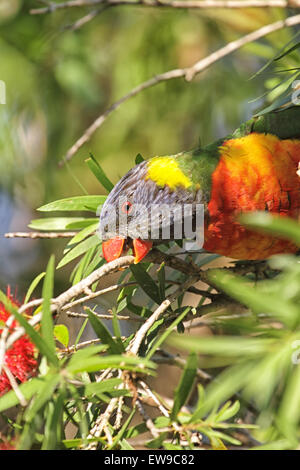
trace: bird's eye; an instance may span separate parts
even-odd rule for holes
[[[131,212],[132,208],[132,203],[128,201],[124,202],[121,208],[122,212],[128,214]]]

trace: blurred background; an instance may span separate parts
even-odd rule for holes
[[[17,289],[19,300],[23,297],[33,277],[45,269],[50,253],[55,252],[57,261],[61,257],[66,240],[52,240],[5,239],[3,233],[15,231],[27,231],[30,220],[42,217],[36,210],[39,206],[57,199],[83,194],[84,189],[90,194],[106,193],[83,161],[91,151],[114,183],[134,164],[135,157],[139,152],[146,158],[161,154],[170,154],[195,147],[199,140],[205,144],[230,132],[253,113],[262,104],[260,100],[252,101],[274,85],[274,77],[264,73],[252,80],[248,80],[281,46],[287,43],[295,31],[283,30],[247,47],[217,63],[189,83],[181,79],[168,81],[145,91],[124,104],[110,116],[89,142],[74,156],[69,165],[59,168],[58,163],[68,149],[84,131],[109,105],[148,78],[171,69],[190,65],[232,40],[255,29],[284,17],[286,12],[282,10],[173,10],[137,7],[123,7],[109,9],[76,31],[67,28],[86,13],[77,9],[69,9],[45,15],[30,15],[29,9],[44,6],[37,1],[0,0],[0,79],[6,83],[6,104],[0,104],[0,287],[4,290],[9,283],[13,291]],[[56,288],[60,293],[68,284],[72,264],[57,271]]]

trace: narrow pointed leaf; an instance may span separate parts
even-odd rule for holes
[[[97,161],[91,153],[90,154],[89,158],[85,160],[85,161],[92,172],[105,189],[109,192],[113,189],[114,185],[113,184],[106,175],[99,163]]]
[[[177,388],[176,389],[174,402],[170,417],[173,421],[175,419],[183,405],[185,404],[192,390],[197,370],[198,364],[198,359],[196,354],[192,352],[189,356],[186,363],[184,370]]]
[[[86,239],[81,242],[73,248],[66,253],[66,254],[61,260],[57,266],[57,270],[58,269],[66,265],[79,256],[85,253],[91,248],[101,244],[101,243],[97,235],[92,235]],[[99,257],[100,259],[100,254]]]
[[[96,212],[99,206],[104,204],[106,196],[97,196],[90,195],[86,196],[76,196],[63,199],[55,201],[40,207],[38,210],[43,212],[58,211],[91,211]]]
[[[53,321],[51,309],[51,300],[53,296],[53,288],[54,266],[54,256],[52,255],[50,259],[48,264],[44,281],[43,286],[42,294],[43,298],[42,310],[41,333],[43,338],[54,355],[56,354],[56,350],[53,329]]]
[[[107,344],[109,347],[109,351],[113,354],[118,354],[123,352],[124,350],[123,346],[119,343],[116,342],[112,337],[109,331],[105,325],[101,321],[89,308],[86,308],[91,324],[95,332],[104,344]]]

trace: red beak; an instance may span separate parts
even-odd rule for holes
[[[109,240],[103,241],[102,246],[103,257],[109,262],[116,259],[120,257],[124,251],[127,251],[125,246],[125,250],[124,249],[125,239],[117,237]],[[135,258],[134,264],[139,263],[147,254],[151,250],[152,246],[152,242],[139,239],[135,239],[133,242],[133,251]]]
[[[113,261],[114,260],[120,257],[123,251],[125,240],[124,238],[117,238],[116,236],[116,238],[105,241],[103,241],[102,246],[103,257],[105,258],[107,262]]]
[[[133,239],[133,250],[135,258],[134,264],[136,264],[142,260],[152,248],[152,242],[139,239],[135,239],[134,241]]]

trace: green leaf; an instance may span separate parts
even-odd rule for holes
[[[197,336],[185,336],[174,334],[169,339],[169,344],[178,348],[196,352],[198,353],[207,354],[220,355],[228,357],[253,357],[266,354],[275,342],[275,340],[270,338],[256,338],[232,336],[217,336],[201,337],[201,341]]]
[[[283,396],[280,405],[278,416],[278,423],[280,427],[288,439],[298,440],[298,429],[300,418],[300,368],[297,364],[292,371],[291,376],[287,382]]]
[[[144,159],[140,153],[138,153],[135,158],[135,163],[136,165],[141,163],[145,160]]]
[[[191,352],[188,358],[182,375],[178,386],[175,391],[175,397],[173,407],[170,415],[170,419],[173,420],[175,419],[183,405],[185,404],[192,390],[196,374],[197,373],[198,361],[197,355],[195,353]]]
[[[106,262],[104,258],[102,258],[102,254],[99,253],[99,248],[96,244],[96,246],[90,248],[78,262],[72,272],[70,279],[73,285],[77,283],[97,269],[102,266]],[[93,285],[92,288],[93,291]]]
[[[160,299],[165,299],[166,297],[165,288],[166,290],[165,281],[165,266],[163,262],[158,269],[157,271],[158,281],[158,287],[159,291]]]
[[[22,383],[19,387],[20,391],[26,400],[29,401],[36,392],[37,394],[43,386],[45,382],[45,378],[31,378],[28,382]],[[6,410],[19,404],[19,400],[17,396],[14,391],[15,390],[11,390],[6,393],[0,397],[0,413]]]
[[[264,212],[257,212],[255,213],[247,214],[240,217],[241,222],[250,228],[266,233],[280,236],[283,238],[293,241],[296,245],[300,246],[300,226],[299,222],[289,218],[277,216],[272,216],[271,214]]]
[[[95,372],[106,369],[111,368],[115,368],[123,370],[128,370],[153,375],[153,371],[147,368],[147,362],[144,360],[138,360],[132,361],[128,360],[125,356],[117,355],[112,356],[96,357],[90,357],[85,360],[79,361],[72,365],[72,367],[68,367],[69,371],[74,374],[86,371],[87,372]]]
[[[289,48],[281,54],[274,59],[274,61],[277,61],[289,54],[295,50],[299,49],[300,47],[300,42],[297,43],[291,47]]]
[[[46,212],[57,211],[91,211],[96,212],[99,207],[105,203],[106,196],[97,196],[89,195],[87,196],[76,196],[63,199],[55,201],[45,205],[37,209],[40,211]]]
[[[198,399],[197,402],[196,406],[194,407],[193,414],[191,417],[190,421],[191,423],[196,421],[196,422],[203,417],[203,413],[201,412],[201,408],[202,410],[205,399],[205,393],[204,388],[202,384],[197,384]]]
[[[98,245],[100,246],[101,243],[98,236],[97,235],[93,235],[81,242],[73,248],[69,250],[65,256],[62,259],[57,266],[57,270],[58,269],[64,266],[69,263],[76,258],[81,255],[88,251],[89,249]]]
[[[112,322],[113,332],[115,336],[119,339],[121,338],[121,330],[120,325],[116,311],[116,309],[114,306],[112,309],[113,319],[112,317]]]
[[[72,221],[72,219],[74,218],[70,217],[70,222],[66,227],[66,229],[75,230],[79,229],[79,230],[89,226],[92,224],[94,224],[99,223],[99,219],[98,217],[84,218],[78,221]]]
[[[208,437],[210,438],[212,446],[216,449],[226,449],[222,441],[226,441],[234,445],[241,445],[241,442],[238,440],[229,435],[219,431],[213,430],[209,432],[207,431],[205,432]]]
[[[131,427],[126,429],[124,436],[126,439],[130,439],[138,436],[141,434],[145,433],[149,430],[144,422],[141,422],[141,423],[134,425]]]
[[[131,446],[125,439],[121,439],[119,443],[121,451],[122,450],[135,450],[134,447]]]
[[[279,439],[260,446],[253,447],[252,450],[277,450],[275,451],[282,450],[289,450],[292,448],[291,443],[288,439]]]
[[[113,184],[106,175],[102,168],[92,154],[90,152],[90,157],[87,159],[85,161],[90,169],[97,179],[108,192],[109,192],[113,189],[114,185]]]
[[[99,225],[99,221],[97,220],[98,221],[91,224],[84,228],[79,232],[69,241],[68,245],[74,245],[82,241],[83,240],[92,233],[96,232]]]
[[[156,438],[150,441],[146,444],[147,447],[151,449],[156,449],[156,450],[162,447],[164,440],[167,438],[168,434],[167,432],[163,432],[161,433],[160,433],[159,437]]]
[[[84,396],[88,397],[95,394],[96,395],[98,394],[110,392],[115,389],[115,387],[121,384],[123,380],[116,378],[111,378],[113,379],[108,379],[101,382],[92,382],[86,385],[84,391]]]
[[[172,332],[175,327],[180,323],[189,311],[190,311],[191,307],[188,306],[172,323],[164,332],[160,337],[156,338],[156,339],[153,345],[150,350],[146,355],[147,359],[150,359],[156,351]]]
[[[102,345],[93,345],[77,351],[73,354],[66,368],[67,370],[72,371],[73,368],[76,367],[76,364],[96,355],[101,352],[106,351],[107,347],[108,346],[100,344]],[[87,318],[85,322],[89,321],[88,320]],[[75,344],[76,346],[76,341]]]
[[[24,304],[28,303],[29,300],[33,292],[39,283],[40,280],[45,276],[45,272],[42,272],[34,278],[34,279],[30,285],[28,289],[24,300]]]
[[[122,344],[116,342],[112,337],[108,329],[95,314],[88,308],[87,306],[85,310],[86,310],[88,314],[90,322],[94,330],[98,337],[103,343],[108,345],[109,347],[109,352],[113,354],[118,354],[124,352],[124,349]]]
[[[291,349],[290,342],[283,339],[275,344],[271,354],[267,354],[258,361],[254,370],[249,373],[246,386],[242,395],[247,399],[254,400],[259,408],[265,408],[272,400],[279,381],[283,379],[286,380],[286,374],[290,367],[291,361]]]
[[[63,411],[63,407],[66,395],[66,392],[64,388],[62,388],[53,402],[49,402],[48,408],[46,416],[46,423],[44,433],[44,437],[42,445],[41,450],[52,450],[57,448],[57,444],[61,442],[63,424],[62,421]]]
[[[125,346],[124,348],[123,342],[121,338],[121,333],[120,322],[119,322],[115,307],[113,307],[112,310],[113,317],[112,320],[112,326],[114,335],[116,338],[116,343],[119,344],[121,350],[124,351],[125,351]]]
[[[60,217],[52,218],[45,218],[32,220],[30,224],[28,225],[30,229],[49,231],[53,231],[68,230],[79,229],[83,228],[92,223],[98,222],[97,218],[70,217]]]
[[[43,298],[42,310],[41,329],[41,334],[47,345],[53,354],[56,355],[56,350],[54,337],[53,330],[53,321],[51,309],[51,300],[53,296],[53,287],[54,265],[55,262],[53,254],[50,259],[48,264],[44,281],[43,286],[42,294]]]
[[[157,285],[141,264],[130,265],[130,269],[139,285],[149,297],[157,303],[160,304],[162,300],[160,296],[159,291]]]
[[[259,75],[275,61],[282,57],[289,51],[285,51],[284,53],[284,49],[290,44],[299,36],[299,32],[297,32],[290,41],[286,44],[278,51],[276,49],[276,52],[258,71],[249,78],[249,80],[251,80],[255,78]],[[282,52],[283,52],[283,54],[282,56]]]
[[[77,351],[72,357],[67,367],[68,372],[75,374],[83,371],[94,372],[104,369],[111,368],[118,368],[124,370],[129,370],[142,372],[146,374],[153,374],[152,370],[156,367],[154,363],[145,359],[137,357],[132,357],[124,355],[100,356],[96,353],[106,348],[101,345],[102,349],[96,349],[100,347],[91,346],[84,349],[89,349],[90,351],[83,353],[83,350]]]
[[[87,317],[83,322],[77,335],[74,343],[75,349],[78,344],[80,340],[89,321]],[[106,346],[101,345],[103,351],[104,350],[106,349]]]
[[[219,411],[215,417],[215,422],[225,421],[230,419],[236,415],[240,409],[240,405],[239,401],[234,402],[236,403],[231,404],[229,400]]]
[[[181,446],[177,444],[167,443],[163,443],[163,446],[165,450],[183,450],[185,449]]]
[[[280,94],[278,98],[273,101],[272,104],[261,110],[260,112],[256,113],[254,117],[259,117],[276,110],[282,107],[292,106],[292,95],[293,91],[291,91],[290,86],[293,81],[297,78],[299,74],[294,74],[292,78],[290,79],[290,83],[286,82],[286,84],[285,91],[281,94]]]
[[[268,314],[280,319],[283,323],[292,326],[297,322],[300,312],[298,307],[292,302],[270,293],[264,292],[259,292],[259,289],[249,285],[249,282],[238,276],[234,276],[220,270],[216,270],[211,272],[209,276],[215,285],[228,294],[253,310],[256,314],[261,313]]]
[[[205,399],[202,404],[193,415],[193,423],[200,419],[211,410],[214,409],[230,398],[247,384],[249,375],[255,368],[257,363],[257,359],[250,360],[246,360],[228,368],[218,374],[217,380],[212,381],[206,388],[205,393]]]
[[[87,438],[80,438],[68,439],[62,440],[62,442],[67,449],[72,449],[80,447],[83,445],[86,445],[91,443],[98,442],[102,443],[104,446],[106,443],[106,438],[102,438],[96,437],[98,438],[85,439]]]
[[[34,400],[26,410],[24,417],[27,422],[30,422],[44,405],[51,399],[54,391],[60,381],[61,378],[59,374],[52,375],[52,374],[45,377],[42,384],[41,384],[37,395]]]
[[[54,326],[54,335],[56,339],[66,347],[68,347],[69,341],[69,331],[66,325],[62,324],[59,324]]]
[[[112,450],[113,449],[117,446],[119,442],[123,437],[131,422],[134,416],[136,410],[133,408],[129,416],[125,422],[124,423],[114,440],[112,445],[108,448],[108,450]]]

